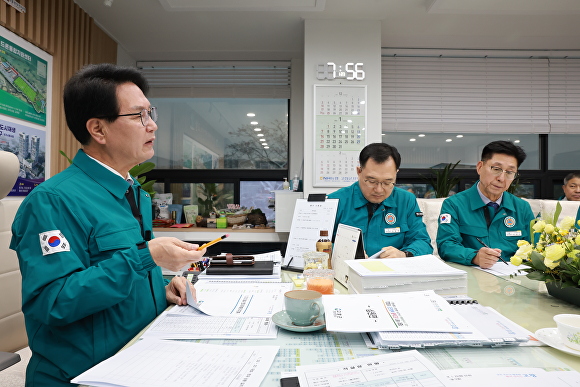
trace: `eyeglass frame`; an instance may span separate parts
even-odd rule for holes
[[[519,172],[515,171],[509,171],[493,165],[489,165],[491,171],[494,176],[498,177],[505,173],[505,178],[512,181],[516,179],[519,175]]]
[[[148,109],[143,108],[140,112],[136,113],[121,114],[117,115],[106,116],[96,117],[97,118],[116,118],[126,116],[134,116],[139,115],[140,117],[141,122],[144,127],[146,127],[150,118],[153,122],[157,122],[158,117],[157,108],[157,107],[152,106]],[[147,120],[144,124],[144,116],[143,112],[146,112],[145,116]],[[153,112],[155,112],[155,118],[153,118]]]
[[[363,179],[365,185],[369,188],[375,189],[376,188],[380,185],[382,189],[388,190],[390,187],[394,187],[396,183],[394,180],[389,182],[382,181],[380,182],[376,180],[371,181],[371,179]]]

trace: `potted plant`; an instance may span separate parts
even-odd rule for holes
[[[422,178],[432,186],[434,191],[437,198],[441,198],[449,196],[449,192],[462,180],[458,177],[453,176],[453,172],[459,163],[460,160],[454,164],[450,163],[446,164],[444,168],[430,168],[431,172],[431,176]]]

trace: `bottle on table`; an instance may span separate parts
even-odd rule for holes
[[[284,178],[283,187],[284,190],[290,190],[290,185],[288,181],[288,178]]]
[[[320,252],[324,252],[328,254],[328,262],[326,266],[330,269],[332,269],[331,259],[332,255],[332,243],[328,236],[328,230],[320,230],[320,237],[318,241],[316,243],[316,251]]]

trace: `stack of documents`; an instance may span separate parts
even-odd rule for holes
[[[382,293],[404,292],[428,290],[432,290],[439,295],[467,295],[467,272],[452,267],[433,255],[425,255],[416,257],[383,259],[362,259],[345,261],[349,267],[348,276],[349,292],[353,294]]]

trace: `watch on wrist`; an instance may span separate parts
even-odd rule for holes
[[[408,251],[403,251],[403,252],[405,255],[405,257],[412,257],[414,256],[412,252]]]

